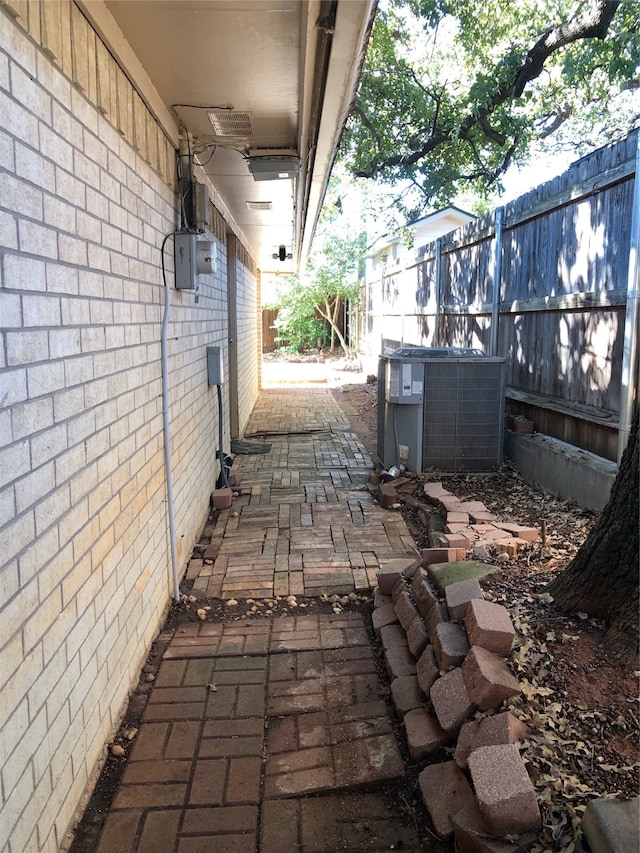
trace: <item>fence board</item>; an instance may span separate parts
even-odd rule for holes
[[[615,431],[621,403],[621,376],[638,130],[619,143],[604,148],[575,163],[565,174],[505,205],[501,240],[497,354],[507,357],[507,384],[511,387],[510,408],[533,417],[538,428],[615,460]],[[367,284],[366,322],[372,354],[383,349],[386,342],[421,346],[443,345],[472,347],[490,352],[495,254],[495,211],[417,250],[415,263]],[[440,282],[440,305],[436,300],[436,280]]]

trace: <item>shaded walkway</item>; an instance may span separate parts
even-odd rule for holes
[[[121,783],[105,823],[96,853],[321,853],[402,850],[415,853],[421,849],[413,822],[396,817],[378,787],[397,784],[404,776],[404,768],[364,618],[360,613],[303,613],[291,615],[187,624],[178,629],[166,649]],[[237,455],[232,469],[241,495],[205,531],[208,543],[201,559],[192,559],[188,571],[195,595],[228,599],[370,591],[380,565],[412,553],[412,539],[400,515],[380,509],[365,486],[373,464],[327,389],[263,390],[244,438],[247,442],[271,445],[268,452]]]
[[[268,446],[270,451],[236,456],[232,469],[240,492],[230,509],[221,511],[214,527],[204,532],[210,542],[201,560],[189,565],[188,577],[195,580],[192,594],[204,597],[241,598],[292,594],[309,596],[364,591],[374,587],[377,568],[391,559],[414,554],[412,538],[400,514],[384,511],[374,500],[366,485],[373,461],[353,432],[345,415],[327,389],[303,388],[262,390],[244,437],[249,445]]]

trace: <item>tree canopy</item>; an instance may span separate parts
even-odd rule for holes
[[[559,144],[575,145],[577,156],[627,133],[640,119],[640,3],[631,0],[413,0],[386,0],[377,13],[356,102],[342,141],[341,157],[353,174],[393,184],[410,182],[414,192],[402,202],[408,219],[430,206],[448,203],[463,189],[482,195],[494,190],[510,164],[523,161],[536,142],[550,149]]]

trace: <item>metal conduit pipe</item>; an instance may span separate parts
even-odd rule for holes
[[[168,348],[168,330],[171,300],[169,287],[167,281],[164,259],[164,254],[166,243],[177,232],[173,232],[165,236],[161,247],[162,270],[165,297],[161,336],[162,409],[163,419],[164,450],[167,492],[168,515],[172,571],[174,591],[173,597],[176,602],[180,601],[178,566],[176,528],[175,524],[174,501],[169,406],[169,371]]]
[[[627,295],[621,385],[621,399],[617,455],[619,464],[628,442],[633,414],[634,403],[637,399],[638,389],[638,338],[640,321],[640,141],[640,132],[637,140],[633,207],[631,229]]]

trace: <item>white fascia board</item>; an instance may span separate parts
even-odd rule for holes
[[[316,148],[314,166],[309,195],[300,257],[302,266],[308,256],[315,229],[340,139],[357,91],[373,14],[375,10],[376,0],[339,0],[336,13],[335,26]]]

